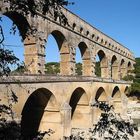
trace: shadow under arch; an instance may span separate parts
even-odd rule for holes
[[[80,50],[82,61],[82,75],[85,76],[90,76],[91,74],[91,60],[90,51],[86,43],[84,42],[80,42],[78,45],[79,50]]]
[[[7,12],[2,14],[4,15],[11,19],[15,25],[16,25],[23,40],[25,40],[26,36],[27,38],[28,33],[31,28],[26,18],[22,15],[17,12],[13,11],[15,12],[11,11],[13,12]]]
[[[23,134],[24,138],[28,138],[32,139],[36,135],[39,130],[43,116],[45,112],[45,109],[48,112],[59,112],[58,106],[57,105],[56,100],[54,96],[50,90],[43,88],[39,88],[41,89],[38,89],[31,94],[27,100],[22,111],[21,128],[22,136]],[[46,124],[44,125],[46,125],[45,129],[47,130],[50,128],[46,126],[48,125]]]
[[[108,77],[108,64],[106,55],[104,51],[103,50],[99,50],[97,53],[97,54],[99,58],[99,66],[101,73],[100,71],[100,75],[96,75],[101,77],[104,78]],[[96,70],[95,73],[97,73]],[[97,61],[96,64],[97,66]]]
[[[107,100],[107,96],[105,91],[103,87],[100,87],[97,91],[95,96],[95,100],[98,101],[102,101],[106,102]]]
[[[120,78],[123,79],[126,75],[126,71],[125,62],[123,58],[120,63]]]
[[[132,63],[129,61],[127,65],[127,74],[131,73],[131,72],[133,68]]]
[[[96,92],[95,97],[95,101],[100,102],[107,102],[108,101],[107,96],[107,95],[104,88],[103,87],[99,87],[97,91]],[[94,123],[97,123],[98,122],[102,112],[99,108],[95,107],[94,108]]]
[[[121,94],[120,90],[118,86],[115,86],[112,92],[112,96],[111,96],[113,100],[114,109],[116,113],[123,113],[121,112],[122,110],[122,103]]]
[[[113,54],[111,61],[111,75],[112,79],[116,79],[115,80],[119,79],[119,75],[118,71],[119,73],[118,61],[116,56],[114,55]]]
[[[89,113],[89,104],[87,95],[84,89],[80,87],[79,87],[77,88],[76,88],[72,94],[70,99],[69,104],[71,106],[72,110],[71,115],[72,123],[72,127],[82,127],[87,125],[89,123],[85,124],[85,121],[88,121],[88,117],[90,117],[86,115]]]

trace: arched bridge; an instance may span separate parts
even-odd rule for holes
[[[71,128],[89,128],[96,122],[97,122],[100,111],[91,107],[95,100],[104,101],[114,105],[116,112],[125,114],[127,106],[127,99],[126,94],[131,83],[122,80],[133,68],[135,61],[132,52],[128,49],[110,37],[106,35],[86,22],[76,15],[64,8],[62,12],[66,15],[69,25],[60,23],[60,20],[53,18],[49,12],[47,15],[41,15],[39,12],[38,15],[33,17],[29,14],[26,18],[21,15],[17,12],[9,10],[9,4],[5,2],[1,1],[1,13],[15,22],[23,38],[24,46],[25,63],[28,70],[25,74],[17,76],[2,77],[0,80],[0,96],[2,96],[2,102],[8,102],[6,97],[12,90],[18,97],[18,103],[14,107],[17,117],[20,118],[22,130],[26,136],[40,130],[47,130],[50,128],[55,131],[54,135],[52,136],[55,140],[64,136],[69,136],[71,133]],[[60,74],[56,76],[51,76],[45,75],[45,44],[50,33],[54,36],[58,45],[60,57]],[[76,67],[75,57],[77,46],[81,52],[82,64],[82,76],[77,76],[75,71]],[[96,56],[99,55],[101,71],[101,77],[97,77],[95,73]],[[33,27],[38,30],[33,34],[26,37],[24,35],[28,27]]]

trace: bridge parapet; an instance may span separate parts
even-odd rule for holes
[[[110,83],[125,84],[129,84],[133,83],[131,81],[117,80],[110,79],[97,77],[87,76],[63,76],[59,75],[61,76],[51,75],[21,75],[23,76],[19,75],[21,76],[11,76],[5,77],[5,76],[0,78],[0,84],[9,83],[37,83],[58,82],[97,82]]]

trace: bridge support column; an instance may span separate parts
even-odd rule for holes
[[[125,94],[122,94],[121,99],[122,97],[122,114],[121,112],[122,116],[126,116],[127,114],[127,110],[128,100]]]
[[[72,45],[70,43],[66,42],[64,42],[61,48],[60,53],[61,57],[60,68],[60,74],[63,75],[74,75],[75,73],[75,66],[74,57],[75,51],[73,47],[71,47]]]
[[[62,120],[61,118],[62,122],[62,132],[63,130],[62,134],[63,132],[62,140],[66,140],[64,139],[67,138],[71,136],[71,108],[67,102],[65,102],[61,107],[61,116]]]
[[[27,71],[27,73],[34,74],[44,74],[45,68],[45,62],[44,47],[41,43],[39,43],[41,44],[37,43],[37,41],[36,37],[30,37],[26,38],[24,42],[25,50],[24,54],[25,58],[25,64]]]
[[[126,67],[122,67],[121,69],[120,76],[121,79],[125,77],[126,75],[127,77],[127,71]]]
[[[119,66],[118,65],[114,65],[113,67],[112,65],[112,74],[111,72],[112,76],[112,79],[119,80],[120,80],[120,73]]]
[[[102,66],[101,69],[101,77],[104,78],[110,78],[109,66]]]

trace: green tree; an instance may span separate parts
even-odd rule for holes
[[[138,129],[137,126],[130,121],[126,121],[122,119],[120,115],[115,113],[114,110],[114,108],[111,104],[111,106],[108,104],[104,102],[100,102],[96,101],[96,103],[92,105],[92,106],[97,108],[101,110],[102,112],[99,120],[92,129],[91,127],[88,132],[78,132],[78,134],[77,135],[73,135],[69,138],[72,140],[84,140],[87,134],[89,137],[89,139],[94,140],[125,140],[129,140],[129,136],[133,137],[134,136],[134,132],[139,130]]]
[[[82,75],[82,63],[78,62],[80,63],[76,63],[76,74],[78,75]]]
[[[135,68],[133,72],[135,73],[135,76],[133,78],[133,83],[130,88],[130,92],[128,96],[131,97],[137,97],[138,100],[140,100],[140,58],[136,58],[136,64],[134,65],[134,69]]]
[[[60,63],[56,62],[50,62],[46,64],[45,63],[46,74],[59,74],[60,72]]]
[[[95,75],[99,77],[101,77],[101,73],[100,62],[96,62],[95,67]]]

